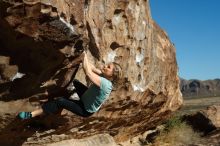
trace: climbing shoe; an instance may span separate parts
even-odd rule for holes
[[[31,112],[20,112],[18,115],[19,118],[22,119],[28,119],[32,118],[32,116]]]

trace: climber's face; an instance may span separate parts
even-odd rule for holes
[[[104,66],[101,70],[104,76],[108,77],[112,77],[114,68],[114,64],[112,63],[111,63],[104,65]]]

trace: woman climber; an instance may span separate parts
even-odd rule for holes
[[[83,65],[83,69],[87,77],[91,80],[92,84],[91,86],[87,87],[78,81],[74,79],[73,83],[80,100],[72,100],[62,97],[58,97],[58,98],[51,101],[49,101],[42,105],[42,107],[38,109],[31,112],[20,112],[17,116],[21,119],[28,119],[44,114],[52,114],[56,113],[61,109],[66,109],[80,116],[85,117],[91,116],[91,115],[99,110],[102,104],[109,96],[113,88],[112,83],[118,80],[121,76],[121,72],[122,72],[121,68],[119,64],[113,62],[106,65],[101,69],[95,68],[88,60],[87,53],[83,52],[82,63]]]

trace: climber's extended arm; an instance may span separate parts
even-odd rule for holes
[[[99,73],[102,72],[97,70],[99,69],[97,69],[92,65],[88,62],[88,59],[86,53],[84,53],[83,68],[85,72],[85,73],[94,84],[100,87],[101,80],[99,75],[95,73],[97,72],[96,71]]]
[[[95,67],[94,65],[90,64],[93,72],[99,75],[101,75],[102,74],[101,70]]]

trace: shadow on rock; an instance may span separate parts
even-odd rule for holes
[[[8,125],[7,125],[2,129],[0,131],[0,145],[9,146],[19,146],[28,141],[28,138],[33,137],[40,137],[40,136],[35,134],[38,132],[45,132],[48,130],[52,129],[56,130],[52,133],[56,133],[56,131],[59,127],[60,126],[67,122],[67,119],[59,115],[49,115],[51,116],[46,116],[34,118],[29,120],[21,120],[17,118],[17,117],[11,120]]]

